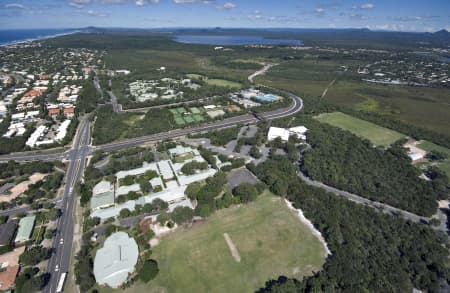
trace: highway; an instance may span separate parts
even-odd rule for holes
[[[229,118],[214,122],[197,126],[170,131],[147,136],[146,136],[119,141],[97,146],[93,150],[113,151],[118,149],[136,146],[146,143],[159,141],[183,136],[217,129],[232,127],[241,124],[254,123],[259,120],[253,116],[248,114]],[[303,102],[301,98],[292,94],[288,95],[292,99],[293,103],[287,108],[280,109],[260,114],[261,117],[265,119],[277,119],[290,116],[302,110],[303,106]]]
[[[50,150],[40,153],[22,153],[0,156],[0,162],[11,160],[21,161],[40,160],[57,160],[66,159],[70,161],[66,174],[64,192],[61,204],[62,214],[57,223],[57,233],[52,242],[53,251],[47,266],[47,271],[51,276],[48,283],[42,292],[47,293],[55,293],[61,274],[70,270],[70,262],[72,254],[74,223],[74,213],[75,197],[73,192],[76,185],[81,179],[83,175],[87,156],[96,150],[111,151],[137,146],[151,142],[155,142],[208,131],[218,129],[231,127],[241,124],[256,123],[259,119],[250,114],[246,114],[196,126],[140,137],[118,141],[96,146],[89,146],[90,134],[90,123],[86,117],[82,119],[70,150],[64,152],[60,149]],[[429,219],[382,203],[372,201],[356,195],[326,185],[320,182],[314,181],[298,171],[298,176],[306,183],[344,197],[355,202],[369,206],[383,211],[402,216],[415,222],[428,222]],[[281,91],[293,101],[289,107],[259,114],[260,119],[277,119],[290,116],[302,110],[303,102],[301,98],[285,91]],[[1,211],[0,214],[8,215],[28,211],[30,207],[19,207],[6,211]],[[253,83],[253,77],[263,73],[271,67],[269,65],[248,78]],[[102,91],[97,80],[96,85],[97,90]],[[108,92],[112,100],[116,100],[112,93]],[[116,106],[114,110],[120,113],[121,109]]]
[[[42,292],[47,293],[51,293],[56,292],[57,285],[61,274],[69,271],[72,252],[73,235],[74,225],[74,219],[73,214],[75,201],[75,197],[73,192],[76,185],[80,180],[84,171],[86,159],[89,153],[90,127],[89,120],[85,117],[81,123],[78,131],[75,137],[70,154],[70,160],[65,179],[65,186],[63,198],[61,204],[62,214],[57,223],[57,233],[52,242],[52,254],[48,262],[47,271],[51,276],[48,283]]]
[[[51,276],[48,283],[42,292],[47,293],[55,293],[61,274],[70,270],[70,262],[72,254],[73,235],[74,227],[74,207],[75,203],[74,188],[83,175],[87,156],[95,150],[111,151],[143,144],[143,143],[154,142],[163,140],[211,130],[230,127],[240,124],[253,123],[259,121],[256,117],[247,114],[189,128],[175,130],[142,137],[124,140],[94,147],[89,146],[90,134],[90,126],[89,121],[85,116],[80,124],[74,139],[71,149],[65,152],[59,150],[46,150],[45,153],[21,153],[10,155],[1,156],[0,161],[16,160],[19,161],[42,160],[58,160],[65,159],[69,160],[69,164],[66,174],[64,192],[63,197],[60,203],[62,214],[57,223],[57,234],[52,241],[52,254],[48,262],[47,271]],[[272,119],[281,118],[292,115],[300,111],[303,107],[303,102],[301,98],[290,94],[289,95],[293,102],[289,107],[259,114],[264,119]],[[29,211],[30,207],[18,207],[13,209],[1,212],[2,215],[15,214]]]

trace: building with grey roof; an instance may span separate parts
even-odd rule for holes
[[[117,197],[121,195],[125,195],[129,193],[130,191],[137,192],[141,191],[140,186],[139,184],[131,184],[133,185],[128,185],[120,186],[116,191],[116,195]]]
[[[114,205],[115,201],[114,189],[114,185],[111,182],[103,180],[95,185],[93,189],[93,195],[90,201],[90,208],[93,210],[104,208]]]
[[[17,234],[15,238],[15,243],[20,243],[29,240],[32,234],[34,227],[36,216],[31,216],[25,217],[19,220],[19,228]]]
[[[166,180],[174,178],[174,175],[172,169],[171,164],[169,160],[163,160],[159,162],[158,161],[158,166],[160,173],[162,176],[164,180]]]
[[[91,217],[97,217],[101,219],[101,220],[105,220],[112,217],[117,217],[122,209],[127,209],[131,211],[135,211],[136,201],[134,200],[129,200],[122,204],[116,205],[110,207],[99,209],[93,210],[91,213]]]
[[[172,148],[168,150],[169,154],[170,154],[171,158],[175,158],[180,156],[184,156],[190,154],[195,155],[194,153],[194,149],[193,149],[190,147],[186,147],[179,145],[178,145],[174,148]]]
[[[111,206],[114,205],[115,201],[115,197],[113,192],[108,192],[100,194],[91,197],[90,206],[91,210],[106,208]]]
[[[154,189],[159,186],[159,187],[164,188],[162,179],[158,176],[158,177],[153,178],[149,181],[153,189]]]
[[[15,221],[11,221],[0,225],[0,246],[5,246],[10,244],[15,232],[17,228],[17,222]]]
[[[141,175],[150,170],[152,170],[158,172],[158,170],[157,163],[150,163],[144,162],[142,166],[142,167],[137,168],[129,170],[124,171],[120,171],[116,173],[116,175],[117,179],[121,179],[126,177],[127,176],[134,176]]]
[[[93,195],[95,196],[104,193],[109,192],[114,190],[113,186],[111,182],[104,180],[102,180],[94,186],[93,191]]]
[[[105,242],[103,247],[98,250],[95,257],[93,269],[95,278],[98,284],[103,285],[107,285],[113,288],[116,288],[123,284],[127,279],[129,275],[135,271],[135,266],[137,262],[139,253],[136,241],[124,232],[117,232],[108,237]]]

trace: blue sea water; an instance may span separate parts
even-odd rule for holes
[[[222,45],[288,45],[299,46],[303,45],[303,40],[287,39],[278,39],[266,38],[262,36],[253,36],[231,35],[176,35],[174,40],[181,43],[194,44]]]
[[[71,33],[77,31],[73,29],[16,29],[12,30],[0,30],[0,45],[10,44],[30,40],[34,40],[39,39],[46,38],[59,35]]]

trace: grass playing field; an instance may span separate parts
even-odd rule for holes
[[[190,109],[191,113],[196,114],[200,114],[201,112],[199,108],[195,107],[191,107]]]
[[[238,89],[242,87],[242,84],[235,82],[226,80],[218,79],[208,79],[206,80],[207,84],[217,86],[232,88],[236,88]]]
[[[206,222],[196,224],[192,227],[180,230],[164,237],[159,245],[153,249],[152,257],[159,262],[160,271],[156,279],[147,284],[139,282],[125,291],[129,293],[146,292],[253,292],[264,285],[267,280],[283,275],[300,279],[304,276],[319,270],[324,262],[325,250],[316,237],[313,236],[306,226],[302,224],[295,213],[289,210],[281,198],[266,193],[262,195],[254,202],[246,205],[236,206],[216,212]],[[224,237],[224,232],[229,235],[240,257],[240,262],[235,261]],[[100,292],[112,292],[105,289]]]
[[[277,88],[284,89],[305,97],[316,98],[320,97],[332,80],[337,80],[329,89],[324,100],[335,105],[387,115],[407,123],[445,134],[450,135],[450,114],[450,99],[446,88],[398,86],[391,86],[371,84],[360,80],[360,76],[350,74],[343,74],[336,71],[342,65],[353,67],[358,67],[361,61],[325,60],[317,60],[311,57],[306,57],[302,60],[286,62],[272,68],[265,74],[257,77],[257,82]]]
[[[333,113],[329,113],[321,114],[315,117],[318,121],[332,125],[349,131],[356,135],[369,140],[375,145],[384,146],[388,146],[398,140],[404,137],[404,135],[395,131],[379,126],[370,122],[365,121],[348,115],[340,112],[335,112]]]
[[[205,81],[208,85],[224,87],[240,89],[243,85],[240,83],[232,81],[221,79],[210,79],[206,76],[201,75],[197,74],[187,74],[187,77],[190,78],[197,79],[201,79]]]
[[[437,164],[437,167],[445,173],[449,178],[450,180],[450,149],[443,147],[427,141],[421,141],[417,146],[422,149],[428,152],[433,151],[435,151],[447,154],[448,158]]]

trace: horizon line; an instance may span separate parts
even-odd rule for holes
[[[64,30],[74,30],[99,29],[121,29],[144,30],[171,29],[227,29],[234,30],[232,29],[251,30],[318,30],[361,30],[365,30],[373,32],[382,32],[405,33],[434,33],[442,31],[449,31],[444,28],[434,31],[416,31],[380,29],[371,29],[367,27],[350,27],[336,28],[314,27],[247,27],[233,27],[211,26],[172,26],[150,27],[131,27],[109,26],[87,26],[83,27],[53,27],[31,28],[12,28],[0,29],[0,31],[27,30],[55,30],[59,29]]]

